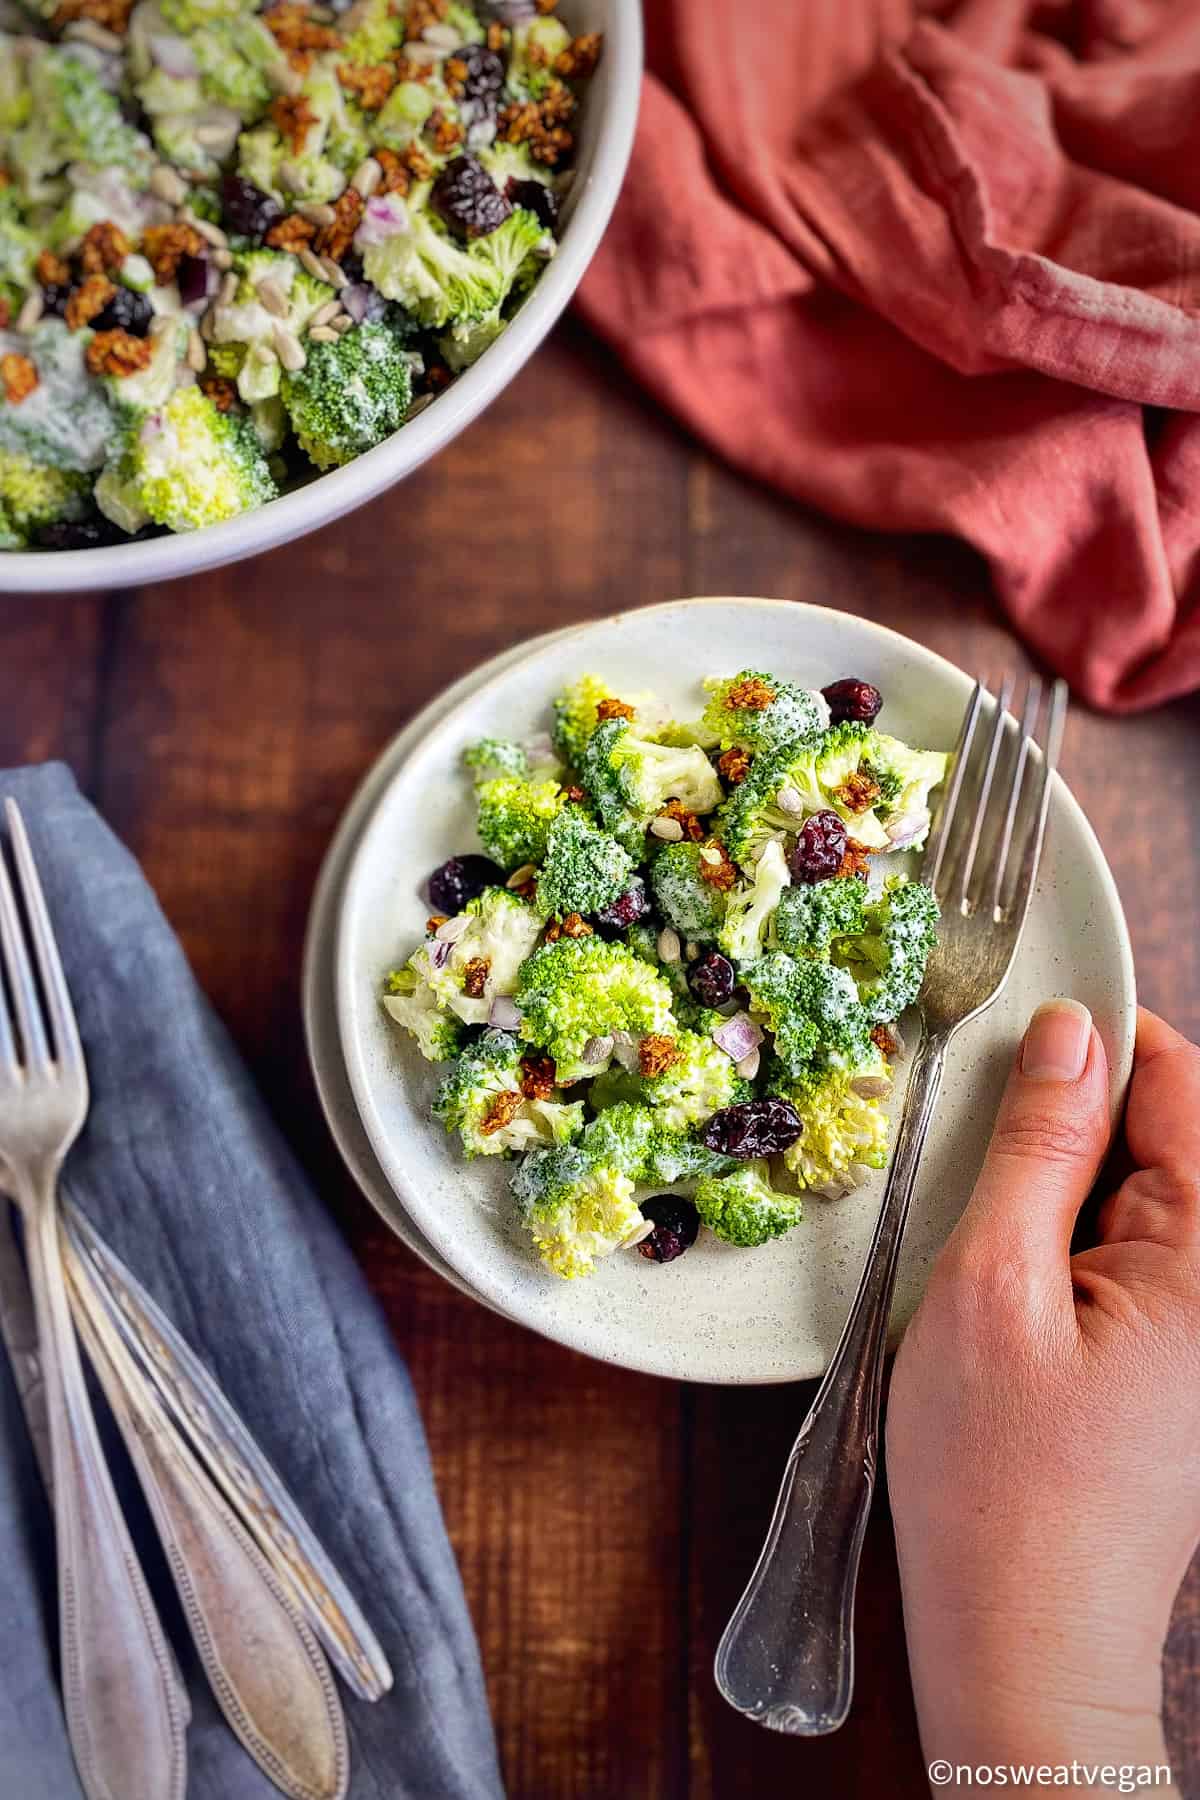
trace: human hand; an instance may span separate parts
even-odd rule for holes
[[[915,1696],[927,1756],[957,1762],[1165,1762],[1160,1727],[1162,1646],[1175,1594],[1200,1537],[1200,1052],[1153,1015],[1142,1010],[1123,1136],[1133,1170],[1101,1208],[1098,1245],[1071,1257],[1071,1232],[1108,1149],[1107,1058],[1085,1008],[1060,1000],[1038,1010],[1027,1031],[976,1189],[938,1264],[896,1360],[889,1401],[887,1461]]]

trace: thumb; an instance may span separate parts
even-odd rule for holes
[[[954,1233],[955,1248],[991,1266],[1016,1264],[1048,1276],[1066,1272],[1075,1219],[1099,1172],[1109,1141],[1107,1058],[1086,1006],[1062,997],[1039,1006],[1031,1018],[1004,1095],[987,1155],[971,1199]]]

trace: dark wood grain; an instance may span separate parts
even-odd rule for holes
[[[76,599],[0,599],[0,762],[64,755],[142,860],[203,982],[236,1035],[281,1122],[348,1231],[407,1358],[422,1404],[444,1505],[482,1644],[507,1778],[514,1800],[703,1800],[791,1791],[925,1800],[926,1790],[907,1677],[897,1575],[885,1509],[871,1521],[860,1593],[858,1690],[853,1717],[837,1738],[809,1745],[768,1737],[718,1701],[709,1675],[715,1642],[760,1544],[787,1447],[812,1389],[737,1391],[664,1384],[580,1359],[505,1322],[446,1287],[388,1235],[353,1189],[324,1133],[305,1063],[298,1014],[299,955],[312,882],[341,809],[373,757],[410,714],[456,675],[506,645],[550,626],[684,593],[758,593],[802,598],[873,616],[971,668],[1013,663],[1018,653],[990,605],[985,570],[956,545],[867,536],[800,512],[714,463],[653,412],[605,359],[568,326],[482,421],[415,478],[351,518],[250,565],[136,593]],[[1066,770],[1109,856],[1129,915],[1144,1000],[1200,1036],[1200,950],[1180,921],[1196,915],[1199,707],[1192,701],[1132,721],[1075,715]],[[1184,1800],[1200,1800],[1200,1570],[1194,1570],[1178,1606],[1165,1668],[1169,1726]]]

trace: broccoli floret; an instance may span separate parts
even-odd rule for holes
[[[85,370],[84,353],[89,334],[70,332],[60,319],[45,320],[29,337],[0,332],[0,351],[29,355],[38,372],[38,385],[18,405],[0,404],[0,448],[44,465],[68,471],[95,471],[119,441],[120,431],[102,385],[94,381]]]
[[[702,858],[700,845],[689,841],[663,845],[650,865],[650,881],[660,910],[669,923],[686,938],[709,939],[714,938],[724,916],[726,900],[725,893],[704,878],[704,871],[712,866]]]
[[[544,862],[537,885],[537,907],[544,916],[564,917],[571,913],[587,914],[601,911],[626,890],[634,861],[611,835],[591,823],[577,806],[558,813],[548,830]]]
[[[549,15],[517,23],[512,30],[506,81],[507,90],[516,98],[538,100],[544,96],[553,77],[553,66],[556,59],[570,44],[570,32],[560,19]]]
[[[397,83],[370,125],[372,143],[400,152],[410,145],[420,132],[437,105],[445,103],[448,96],[441,81],[435,75],[429,82],[405,81]]]
[[[522,965],[539,937],[543,921],[517,894],[501,888],[488,888],[464,908],[467,921],[447,948],[447,940],[430,939],[416,954],[415,962],[426,964],[428,983],[443,1006],[471,1025],[486,1022],[495,998],[514,995]]]
[[[31,202],[55,203],[58,198],[55,182],[67,164],[85,164],[96,170],[120,169],[133,186],[145,187],[153,164],[151,146],[143,134],[125,122],[117,98],[105,88],[93,64],[83,59],[74,46],[35,48],[28,59],[29,106],[25,123],[10,137],[5,160]]]
[[[874,812],[887,819],[889,840],[894,833],[905,848],[919,849],[928,835],[930,819],[929,795],[944,780],[949,758],[947,753],[915,750],[887,734],[877,733],[868,755],[864,755],[862,769],[876,781],[881,791]]]
[[[744,781],[733,791],[721,811],[720,824],[730,855],[744,869],[752,866],[771,837],[797,833],[806,815],[823,810],[836,810],[847,822],[855,839],[868,849],[889,848],[888,836],[870,808],[854,811],[859,795],[838,793],[851,775],[857,774],[861,760],[876,754],[878,735],[868,726],[853,721],[839,724],[817,737],[756,756]]]
[[[775,1051],[787,1072],[797,1076],[810,1067],[846,1067],[857,1070],[870,1062],[874,1053],[870,1038],[871,1020],[860,1000],[854,980],[844,968],[774,950],[741,968],[741,979],[750,992],[752,1011],[764,1017],[775,1038]]]
[[[814,738],[829,725],[829,706],[818,693],[757,671],[744,670],[731,679],[709,678],[702,683],[710,698],[701,719],[701,726],[711,737],[711,742],[725,749],[738,745],[756,753],[770,751]]]
[[[553,706],[554,722],[552,732],[554,744],[566,763],[579,769],[588,740],[599,723],[597,709],[601,701],[618,699],[616,693],[597,676],[583,675],[554,699]]]
[[[405,968],[389,972],[385,979],[382,1003],[391,1018],[414,1037],[422,1056],[431,1062],[444,1062],[457,1055],[466,1029],[458,1017],[441,1009],[438,996],[434,993],[427,980],[428,966],[420,950]]]
[[[585,1129],[583,1143],[595,1158],[619,1170],[636,1184],[672,1184],[697,1179],[703,1175],[724,1174],[737,1166],[734,1160],[708,1149],[690,1130],[668,1124],[661,1109],[650,1107],[635,1098],[614,1098]],[[594,1084],[588,1099],[595,1105],[597,1088],[609,1078],[605,1074]]]
[[[777,907],[790,882],[791,877],[781,843],[775,839],[770,839],[752,870],[751,878],[730,890],[726,898],[726,909],[717,937],[721,949],[738,963],[757,957],[772,930]]]
[[[565,793],[554,780],[531,781],[506,776],[484,781],[477,790],[477,832],[488,854],[509,872],[526,863],[540,863],[544,855],[550,825],[566,803]]]
[[[864,930],[864,914],[869,895],[866,883],[856,879],[834,877],[811,884],[789,885],[780,895],[775,923],[778,946],[791,954],[827,956],[836,939]]]
[[[529,771],[529,758],[523,746],[511,740],[487,737],[468,747],[463,754],[464,765],[472,770],[476,783],[503,777],[524,779]]]
[[[876,1169],[886,1166],[888,1121],[882,1100],[891,1087],[886,1064],[877,1053],[875,1065],[858,1071],[838,1070],[810,1073],[796,1080],[785,1076],[771,1083],[772,1090],[790,1100],[803,1121],[803,1131],[784,1153],[784,1162],[802,1188],[844,1191],[847,1184],[843,1179],[854,1164]],[[872,1090],[865,1094],[858,1091],[859,1083]]]
[[[439,227],[429,212],[409,207],[409,227],[364,250],[364,275],[387,298],[399,302],[425,326],[440,331],[452,323],[466,324],[483,320],[498,307],[503,297],[502,282],[495,264],[480,249],[483,239],[465,249]]]
[[[659,931],[652,923],[639,921],[624,932],[624,941],[628,949],[641,960],[652,966],[672,991],[677,1018],[686,1023],[692,1023],[687,1013],[694,1001],[687,983],[686,968],[682,961],[667,963],[662,961],[658,948]]]
[[[752,1091],[749,1084],[738,1077],[731,1059],[709,1038],[684,1028],[674,1034],[676,1059],[662,1074],[640,1080],[641,1097],[653,1108],[668,1129],[677,1130],[700,1124],[719,1109],[750,1098]]]
[[[673,1027],[670,989],[658,974],[622,945],[589,935],[578,938],[564,937],[537,950],[521,970],[515,999],[523,1015],[521,1035],[554,1057],[560,1082],[566,1082],[598,1074],[607,1064],[612,1052],[603,1053],[603,1040],[620,1031],[639,1039],[647,1035],[670,1034]],[[592,1051],[595,1061],[584,1056],[585,1048]]]
[[[61,470],[37,463],[20,454],[0,449],[0,548],[23,548],[34,531],[55,521],[79,516],[85,510],[90,483],[85,475]]]
[[[535,1149],[521,1159],[511,1186],[541,1259],[550,1271],[569,1280],[592,1272],[597,1258],[607,1255],[641,1230],[645,1222],[633,1196],[633,1181],[580,1145],[568,1145],[553,1149]]]
[[[300,94],[313,118],[308,123],[302,151],[297,155],[272,123],[266,122],[242,133],[238,141],[238,172],[290,208],[298,201],[330,202],[337,199],[345,188],[345,176],[368,151],[368,140],[360,121],[353,115],[336,72],[339,57],[316,57],[304,79]],[[285,163],[288,182],[282,181]]]
[[[139,508],[144,518],[179,532],[223,521],[275,498],[277,491],[254,430],[244,418],[222,413],[197,386],[179,388],[162,409],[150,413],[129,436],[124,454],[109,474],[132,512]]]
[[[918,998],[927,962],[936,941],[936,928],[940,913],[931,888],[896,876],[887,882],[880,897],[865,906],[859,933],[840,939],[833,949],[836,960],[847,968],[857,980],[861,1002],[867,1017],[874,1023],[894,1020]]]
[[[759,1246],[791,1229],[802,1218],[802,1202],[799,1196],[783,1193],[771,1186],[769,1163],[751,1160],[726,1176],[701,1178],[693,1200],[701,1220],[719,1238],[728,1243],[743,1247]]]
[[[323,470],[344,464],[381,442],[402,424],[411,400],[412,382],[410,360],[385,326],[377,323],[364,323],[329,342],[307,341],[305,367],[283,376],[282,395],[297,438],[314,465]]]
[[[721,799],[720,784],[705,754],[698,748],[665,746],[634,735],[627,720],[616,717],[602,720],[588,738],[578,765],[580,778],[594,802],[602,823],[639,860],[642,853],[645,828],[653,816],[673,797],[698,814],[710,811]]]
[[[449,1131],[458,1131],[466,1156],[511,1154],[538,1146],[564,1144],[578,1135],[583,1126],[583,1102],[568,1104],[548,1098],[530,1098],[523,1092],[521,1064],[522,1050],[514,1036],[490,1029],[466,1049],[441,1084],[433,1103],[433,1111]]]
[[[505,320],[501,310],[516,287],[529,287],[555,252],[556,241],[531,211],[517,207],[501,225],[472,244],[469,254],[485,259],[494,271],[497,300],[486,316],[454,324],[439,340],[439,348],[449,367],[457,372],[473,364],[503,329]]]
[[[341,62],[357,65],[373,65],[387,60],[405,39],[402,9],[393,5],[391,0],[359,0],[352,13],[353,30],[343,39],[339,55]]]

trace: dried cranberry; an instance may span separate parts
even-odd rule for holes
[[[71,521],[59,521],[40,527],[34,534],[34,540],[39,547],[51,550],[72,550],[102,547],[129,540],[128,535],[104,516],[98,514]]]
[[[831,724],[851,721],[869,724],[875,720],[883,705],[883,697],[878,689],[865,681],[855,678],[844,678],[824,688],[822,694],[830,708]]]
[[[461,155],[448,162],[434,181],[430,197],[430,205],[456,235],[465,239],[474,239],[492,232],[508,218],[512,210],[510,202],[498,189],[490,174],[474,156]]]
[[[707,1148],[737,1159],[750,1159],[764,1157],[784,1151],[801,1135],[802,1121],[791,1102],[778,1096],[741,1102],[713,1113],[701,1130],[701,1139]]]
[[[136,336],[145,336],[154,315],[152,305],[145,295],[127,287],[119,286],[113,298],[91,322],[96,330],[120,329]]]
[[[534,179],[520,180],[514,177],[507,184],[507,196],[513,206],[523,208],[533,213],[546,229],[552,231],[556,228],[558,215],[558,201],[556,192],[545,184]]]
[[[649,910],[649,903],[644,882],[641,877],[635,876],[626,890],[606,907],[597,911],[594,916],[599,924],[621,930],[636,924]]]
[[[44,284],[41,290],[43,314],[61,317],[65,314],[66,305],[71,296],[72,288],[68,283],[52,283]]]
[[[503,886],[505,877],[500,867],[490,859],[481,855],[467,855],[449,859],[431,873],[428,884],[429,899],[435,909],[448,915],[455,915],[489,886]]]
[[[704,1007],[717,1008],[729,1001],[734,992],[735,972],[731,961],[715,949],[701,957],[687,968],[687,978],[690,989]]]
[[[284,209],[274,198],[240,175],[231,172],[223,178],[221,193],[223,221],[233,232],[259,239],[284,216]]]
[[[845,856],[848,840],[847,828],[841,818],[831,809],[812,814],[803,825],[788,859],[790,869],[795,882],[810,884],[836,875]]]
[[[681,1255],[696,1241],[700,1221],[695,1208],[685,1197],[664,1193],[641,1203],[641,1211],[646,1218],[653,1221],[655,1229],[637,1244],[640,1256],[661,1263],[672,1261]]]
[[[203,303],[216,292],[220,284],[220,278],[215,266],[204,256],[185,255],[180,262],[176,278],[182,305],[188,307]]]
[[[472,122],[494,111],[498,105],[499,95],[505,80],[504,64],[498,53],[478,43],[458,46],[453,53],[454,62],[465,64],[466,74],[458,79],[462,82],[462,99],[481,103],[474,114]]]

